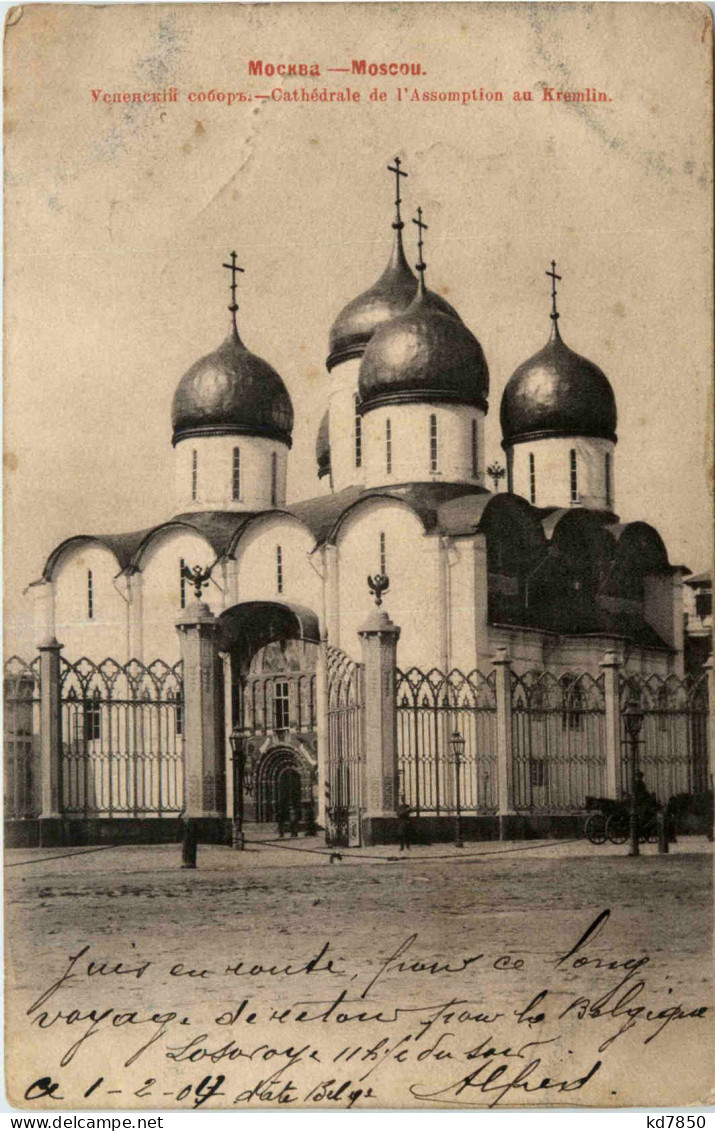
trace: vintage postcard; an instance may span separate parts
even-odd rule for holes
[[[712,15],[702,4],[178,4],[18,5],[5,18],[4,464],[5,468],[4,786],[6,1097],[11,1107],[41,1112],[696,1107],[710,1103],[713,1076],[711,658],[712,624]]]

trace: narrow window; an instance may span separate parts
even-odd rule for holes
[[[289,727],[290,723],[289,690],[289,685],[288,681],[276,681],[274,689],[274,723],[275,729],[285,729]]]
[[[571,449],[569,454],[570,464],[570,493],[572,502],[578,502],[578,486],[577,463],[577,455],[575,449]]]
[[[472,477],[476,479],[479,475],[479,465],[478,458],[479,454],[478,447],[478,422],[475,417],[472,421],[471,442],[472,466]]]
[[[184,575],[185,561],[182,557],[179,563],[179,582],[180,608],[183,609],[186,607],[186,579]]]
[[[196,502],[198,491],[198,454],[196,450],[192,450],[192,500]]]
[[[386,471],[388,475],[392,473],[392,442],[391,423],[390,419],[386,419],[386,431],[385,435],[386,447]]]
[[[354,407],[355,411],[354,422],[354,443],[355,467],[360,469],[362,460],[362,424],[361,417],[358,410],[359,400],[357,394],[354,399]]]
[[[271,505],[277,505],[277,493],[278,489],[277,484],[277,453],[273,452],[271,456]]]
[[[91,699],[88,699],[85,704],[85,737],[86,741],[95,741],[101,739],[101,709],[100,690],[97,688],[93,691]]]
[[[612,493],[611,470],[611,454],[607,451],[604,456],[605,488],[606,504],[607,508],[612,506]]]
[[[529,473],[530,495],[530,503],[535,505],[536,499],[536,482],[535,457],[533,453],[529,453]]]
[[[278,594],[283,592],[283,563],[282,548],[280,545],[276,547],[276,585]]]
[[[431,472],[438,472],[438,448],[437,417],[433,413],[430,417],[430,468]]]
[[[380,532],[380,573],[385,576],[387,572],[386,551],[386,537],[384,532]]]
[[[232,457],[232,499],[237,502],[240,498],[240,449],[234,446]]]
[[[94,598],[93,575],[92,570],[87,570],[87,607],[88,619],[93,619],[94,615]]]

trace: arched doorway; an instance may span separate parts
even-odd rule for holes
[[[277,822],[280,812],[287,818],[292,807],[297,811],[299,818],[303,818],[306,806],[312,807],[312,779],[310,766],[290,748],[282,746],[267,750],[258,764],[256,775],[256,815],[259,822]]]

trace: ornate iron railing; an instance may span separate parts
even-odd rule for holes
[[[543,670],[532,670],[519,676],[512,674],[512,756],[514,805],[517,810],[549,813],[572,812],[583,807],[587,796],[602,797],[605,793],[605,704],[603,675],[596,678],[587,673],[565,673],[559,676]]]
[[[31,819],[40,813],[40,663],[39,656],[29,663],[16,655],[4,662],[4,814],[6,819]]]
[[[454,814],[457,806],[457,767],[451,738],[458,731],[464,740],[464,751],[460,758],[460,810],[467,813],[493,813],[497,806],[496,714],[495,672],[486,676],[475,670],[467,674],[455,669],[447,674],[435,668],[426,673],[415,667],[406,672],[396,671],[396,688],[398,760],[400,791],[416,815]]]
[[[643,676],[634,674],[621,677],[619,683],[621,715],[621,744],[620,775],[622,792],[627,795],[630,787],[629,768],[632,749],[625,730],[623,713],[627,703],[633,700],[642,714],[642,725],[638,740],[638,765],[643,773],[647,789],[664,805],[674,795],[701,792],[710,788],[708,750],[709,694],[707,674],[682,678],[675,675],[663,677],[657,675]]]
[[[364,684],[364,665],[357,663],[339,649],[327,645],[326,658],[327,678],[328,758],[326,781],[326,809],[329,825],[329,839],[336,844],[360,844],[360,814],[362,802]]]
[[[158,817],[180,813],[184,806],[183,741],[183,691],[181,662],[171,667],[160,659],[146,665],[135,659],[123,665],[109,658],[98,665],[85,657],[71,664],[62,657],[60,671],[62,714],[62,804],[66,815],[110,817]]]

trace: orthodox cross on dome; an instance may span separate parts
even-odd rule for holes
[[[424,275],[427,265],[423,259],[423,231],[428,230],[428,226],[422,220],[422,209],[418,206],[417,213],[417,219],[413,218],[412,222],[418,227],[418,241],[419,261],[415,266],[420,275],[420,288],[423,293],[425,288],[424,279]]]
[[[238,333],[236,315],[239,308],[236,301],[237,277],[237,273],[244,273],[244,269],[236,264],[237,257],[236,252],[232,250],[231,254],[231,263],[224,263],[222,266],[231,272],[231,282],[230,286],[231,290],[232,300],[231,304],[228,309],[232,313],[234,330]]]
[[[394,159],[395,165],[387,167],[389,171],[395,174],[396,186],[396,197],[395,201],[396,217],[395,221],[392,226],[396,230],[400,231],[404,228],[404,224],[401,219],[400,207],[401,203],[400,186],[400,178],[409,176],[401,168],[401,160],[397,155]]]
[[[555,324],[560,316],[557,310],[556,299],[557,295],[556,282],[561,280],[562,277],[556,273],[556,263],[552,259],[551,266],[551,271],[546,271],[545,274],[551,278],[552,282],[551,294],[552,300],[552,312],[550,316]]]

